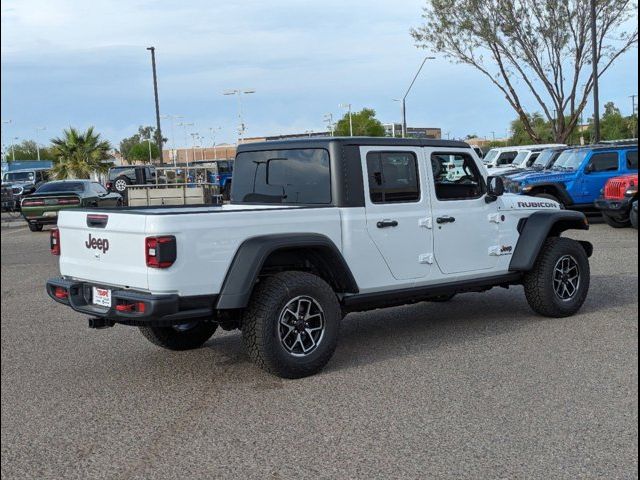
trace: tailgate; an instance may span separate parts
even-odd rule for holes
[[[146,216],[133,214],[93,211],[61,211],[58,221],[61,251],[60,260],[60,270],[62,275],[76,279],[104,285],[122,286],[144,290],[148,289],[147,269],[144,251]]]

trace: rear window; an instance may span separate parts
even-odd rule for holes
[[[637,150],[635,151],[628,151],[626,156],[627,162],[627,167],[628,169],[637,170],[638,168],[638,152]]]
[[[291,204],[331,204],[330,161],[328,152],[323,149],[292,149],[249,152],[243,152],[237,155],[234,166],[231,202]]]
[[[83,192],[85,188],[84,182],[74,182],[52,182],[44,184],[36,190],[37,193],[67,192]]]

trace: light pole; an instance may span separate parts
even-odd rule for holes
[[[329,114],[325,114],[323,120],[328,123],[328,127],[331,133],[332,138],[334,135],[334,129],[333,114],[331,113],[327,113]]]
[[[350,103],[343,103],[338,105],[340,106],[338,107],[348,109],[349,122],[350,132],[350,136],[353,137],[353,132],[352,111],[352,104]]]
[[[0,140],[1,146],[3,150],[2,151],[2,159],[4,162],[4,157],[6,153],[5,149],[4,151],[5,146],[4,141],[4,128],[2,128],[1,133],[2,138]],[[12,124],[12,120],[10,119],[8,120],[2,120],[2,124],[5,125],[10,125]]]
[[[181,122],[176,125],[176,126],[183,127],[184,132],[185,146],[185,160],[188,165],[188,140],[187,127],[192,126],[194,126],[194,123],[189,123]]]
[[[172,158],[174,166],[175,168],[176,164],[176,156],[175,143],[174,124],[175,120],[182,119],[183,119],[183,116],[179,115],[163,115],[162,118],[171,120],[171,142]]]
[[[407,133],[406,108],[406,99],[411,90],[423,67],[427,60],[434,60],[436,57],[425,57],[422,62],[406,92],[402,99],[402,137],[405,138]]]
[[[199,138],[199,133],[195,132],[193,132],[189,134],[192,138],[192,161],[195,162],[196,160],[195,155],[195,151],[196,139]]]
[[[11,145],[11,147],[12,161],[15,162],[15,152],[14,145],[19,139],[19,137],[15,136],[17,137],[13,137]]]
[[[238,113],[239,125],[238,129],[239,137],[239,144],[242,140],[246,127],[243,120],[242,103],[241,99],[242,95],[246,95],[255,93],[255,90],[251,89],[242,90],[238,89],[234,89],[230,90],[223,91],[223,95],[229,96],[232,95],[237,95],[238,101]]]
[[[212,140],[213,147],[214,153],[214,160],[217,160],[216,138],[216,133],[221,130],[220,126],[216,127],[210,127],[209,129]]]
[[[37,160],[40,161],[40,151],[38,139],[38,132],[46,130],[46,127],[42,126],[43,127],[37,127],[35,128],[36,136],[37,157]]]
[[[591,29],[592,51],[592,61],[593,91],[594,113],[594,134],[593,143],[600,143],[600,121],[599,94],[598,61],[597,27],[596,26],[596,0],[590,0]]]
[[[157,127],[156,130],[156,140],[157,144],[160,154],[160,164],[162,165],[163,161],[162,156],[162,151],[163,147],[160,118],[159,99],[158,92],[157,77],[156,68],[155,51],[155,47],[151,46],[146,48],[151,52],[152,66],[153,78],[154,92],[155,106]]]
[[[152,161],[152,157],[151,142],[151,141],[151,137],[147,138],[148,146],[149,158],[149,162],[151,165]]]

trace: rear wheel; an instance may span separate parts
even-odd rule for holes
[[[573,315],[580,309],[586,298],[590,283],[590,268],[587,255],[582,246],[575,240],[558,237],[553,237],[546,240],[532,270],[525,275],[524,280],[525,295],[530,306],[535,312],[545,316],[559,318]]]
[[[39,232],[43,230],[43,225],[38,223],[28,223],[28,224],[30,231],[35,232]]]
[[[269,372],[284,378],[299,378],[315,374],[325,366],[332,356],[336,348],[342,314],[341,308],[337,298],[331,287],[319,277],[305,272],[290,271],[274,275],[259,283],[256,287],[242,321],[243,340],[251,358],[257,365]]]
[[[193,349],[200,347],[213,335],[218,324],[198,319],[187,323],[166,327],[139,327],[141,332],[151,343],[164,348],[177,351]]]
[[[625,228],[631,226],[631,222],[629,217],[626,218],[618,216],[614,216],[610,214],[602,212],[603,217],[606,223],[610,226],[614,228]]]

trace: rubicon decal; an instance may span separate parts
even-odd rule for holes
[[[104,253],[108,252],[109,246],[109,239],[95,238],[90,233],[88,239],[85,243],[86,248],[89,249],[100,250]]]
[[[520,201],[516,204],[518,208],[558,208],[558,205],[554,203],[548,202],[524,202]]]

